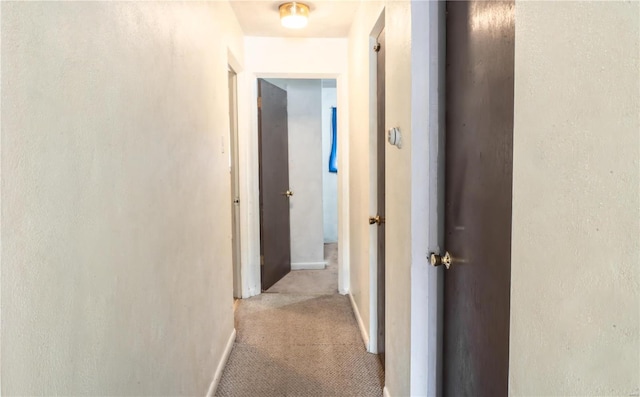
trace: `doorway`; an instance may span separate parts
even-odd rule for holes
[[[337,145],[337,83],[335,79],[264,78],[259,80],[262,91],[266,83],[286,97],[286,108],[280,112],[278,123],[286,126],[288,153],[277,158],[287,158],[277,167],[273,167],[271,172],[288,173],[288,190],[290,273],[284,273],[275,283],[263,286],[263,291],[284,293],[306,288],[310,291],[322,291],[328,295],[338,291],[338,261],[337,232],[338,226],[337,163],[336,159]],[[275,120],[266,120],[264,113],[267,105],[265,95],[260,95],[260,139],[261,145],[272,144],[265,141],[266,122],[274,124]],[[263,268],[263,276],[272,265],[265,254]],[[262,234],[261,250],[267,250],[266,233]],[[265,194],[261,186],[260,197]],[[285,139],[280,139],[282,146]]]
[[[515,22],[513,1],[498,2],[486,1],[457,2],[451,0],[447,5],[446,38],[446,75],[445,246],[451,257],[450,267],[444,271],[443,323],[443,394],[452,396],[465,395],[485,396],[508,395],[508,387],[511,239],[512,169],[514,89],[514,48]]]
[[[376,55],[376,113],[377,117],[376,138],[376,178],[377,214],[370,219],[369,223],[377,226],[377,246],[376,250],[377,255],[377,352],[384,368],[385,356],[385,235],[385,153],[386,145],[385,110],[385,56],[386,50],[384,28],[377,38],[374,48]]]
[[[233,298],[242,298],[241,271],[241,246],[240,223],[240,190],[238,130],[237,81],[237,74],[229,65],[228,72],[229,104],[230,134],[229,140],[230,144],[230,166],[232,214],[232,250],[233,282]]]

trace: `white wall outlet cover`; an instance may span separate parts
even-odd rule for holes
[[[395,127],[388,131],[388,142],[392,145],[397,146],[395,147],[401,148],[401,132],[399,128]]]

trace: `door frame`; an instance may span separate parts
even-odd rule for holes
[[[240,202],[236,203],[235,200],[240,198],[240,165],[238,139],[239,135],[238,122],[238,74],[232,65],[228,64],[229,91],[229,101],[230,123],[229,136],[231,179],[232,234],[233,286],[233,298],[240,298],[242,294],[241,264],[242,260],[241,228],[240,215],[236,220],[236,210],[240,214],[242,206]]]
[[[377,42],[378,37],[385,28],[385,9],[383,8],[378,16],[377,20],[369,35],[369,113],[370,117],[369,128],[369,157],[370,161],[369,170],[369,214],[374,217],[378,211],[378,130],[377,87],[378,83],[377,54],[373,49]],[[369,232],[369,296],[369,339],[367,348],[370,353],[379,353],[379,345],[378,340],[379,330],[378,303],[380,291],[378,289],[378,232],[377,227],[370,227]]]
[[[240,131],[240,145],[245,147],[240,155],[241,167],[245,169],[244,186],[246,190],[244,205],[241,204],[243,261],[241,269],[242,278],[242,298],[247,298],[261,294],[260,259],[260,235],[258,169],[258,113],[257,104],[258,92],[257,85],[258,79],[336,79],[338,118],[338,241],[339,248],[338,290],[342,295],[349,292],[349,283],[348,200],[348,135],[340,131],[348,131],[348,121],[347,106],[348,102],[346,73],[288,73],[254,72],[245,74],[241,83],[243,94],[242,105],[238,115],[245,125]]]
[[[445,89],[445,39],[446,15],[444,2],[425,2],[416,0],[411,2],[411,79],[412,83],[411,104],[411,218],[425,221],[411,223],[411,301],[410,316],[411,320],[410,337],[410,395],[442,395],[442,327],[444,270],[430,266],[428,256],[430,252],[440,252],[444,247],[444,197]]]
[[[232,273],[233,279],[232,284],[233,298],[242,298],[242,286],[244,282],[242,269],[247,260],[243,254],[247,246],[246,238],[247,234],[245,221],[246,217],[246,211],[245,198],[247,197],[246,184],[248,171],[245,164],[244,159],[246,155],[245,143],[243,139],[243,131],[246,127],[246,123],[240,116],[244,108],[243,101],[245,96],[243,83],[247,74],[242,64],[229,46],[227,49],[227,72],[232,71],[235,75],[235,112],[236,122],[235,126],[236,134],[236,147],[235,154],[237,157],[235,161],[237,167],[238,189],[237,194],[240,200],[239,207],[239,222],[237,226],[239,235],[236,243],[237,247],[241,254],[238,263],[232,263]],[[232,129],[231,122],[229,126],[228,145],[229,151],[233,150],[231,140]],[[230,189],[229,198],[231,199],[233,188],[230,175],[229,179],[230,185]],[[232,212],[230,216],[235,217],[233,203],[231,203]],[[231,95],[227,92],[227,102],[230,106],[229,99]],[[232,251],[234,248],[234,244],[230,241]],[[234,233],[232,228],[229,233]]]

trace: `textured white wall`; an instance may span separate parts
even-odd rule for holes
[[[335,76],[346,72],[346,54],[347,40],[343,38],[296,38],[274,37],[258,37],[246,36],[245,40],[246,60],[247,68],[254,72],[267,77],[279,78],[316,78],[308,76],[315,74],[319,78],[326,78],[323,76]]]
[[[2,2],[2,395],[205,395],[233,328],[228,149],[227,46],[242,60],[243,46],[240,30],[228,3],[97,3],[63,2],[52,3]]]
[[[640,391],[640,327],[640,227],[640,4],[635,2],[539,2],[518,1],[516,5],[515,100],[510,369],[510,395],[637,395]]]
[[[323,226],[323,195],[322,170],[321,109],[322,101],[321,80],[292,79],[287,81],[289,160],[289,177],[290,187],[295,194],[290,200],[291,250],[291,257],[292,267],[314,265],[319,266],[324,263]]]
[[[331,150],[331,120],[332,114],[331,107],[337,107],[336,87],[322,87],[322,128],[321,132],[322,146],[322,165],[323,187],[323,210],[324,242],[328,243],[338,242],[338,195],[337,191],[338,183],[338,177],[337,173],[331,173],[328,169]]]

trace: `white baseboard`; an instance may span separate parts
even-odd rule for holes
[[[348,294],[354,314],[356,318],[361,334],[366,349],[369,351],[369,337],[363,321],[360,314],[357,306],[352,295],[353,294]]]
[[[226,346],[222,356],[219,362],[216,370],[214,374],[214,377],[207,392],[206,397],[213,397],[216,391],[228,359],[232,350],[236,337],[236,332],[235,328],[234,328],[229,338]]]
[[[291,266],[291,270],[322,270],[326,268],[327,261],[326,263],[326,261],[322,262],[306,262],[292,263]]]
[[[383,397],[391,397],[391,395],[390,395],[389,391],[386,386],[383,389]]]

